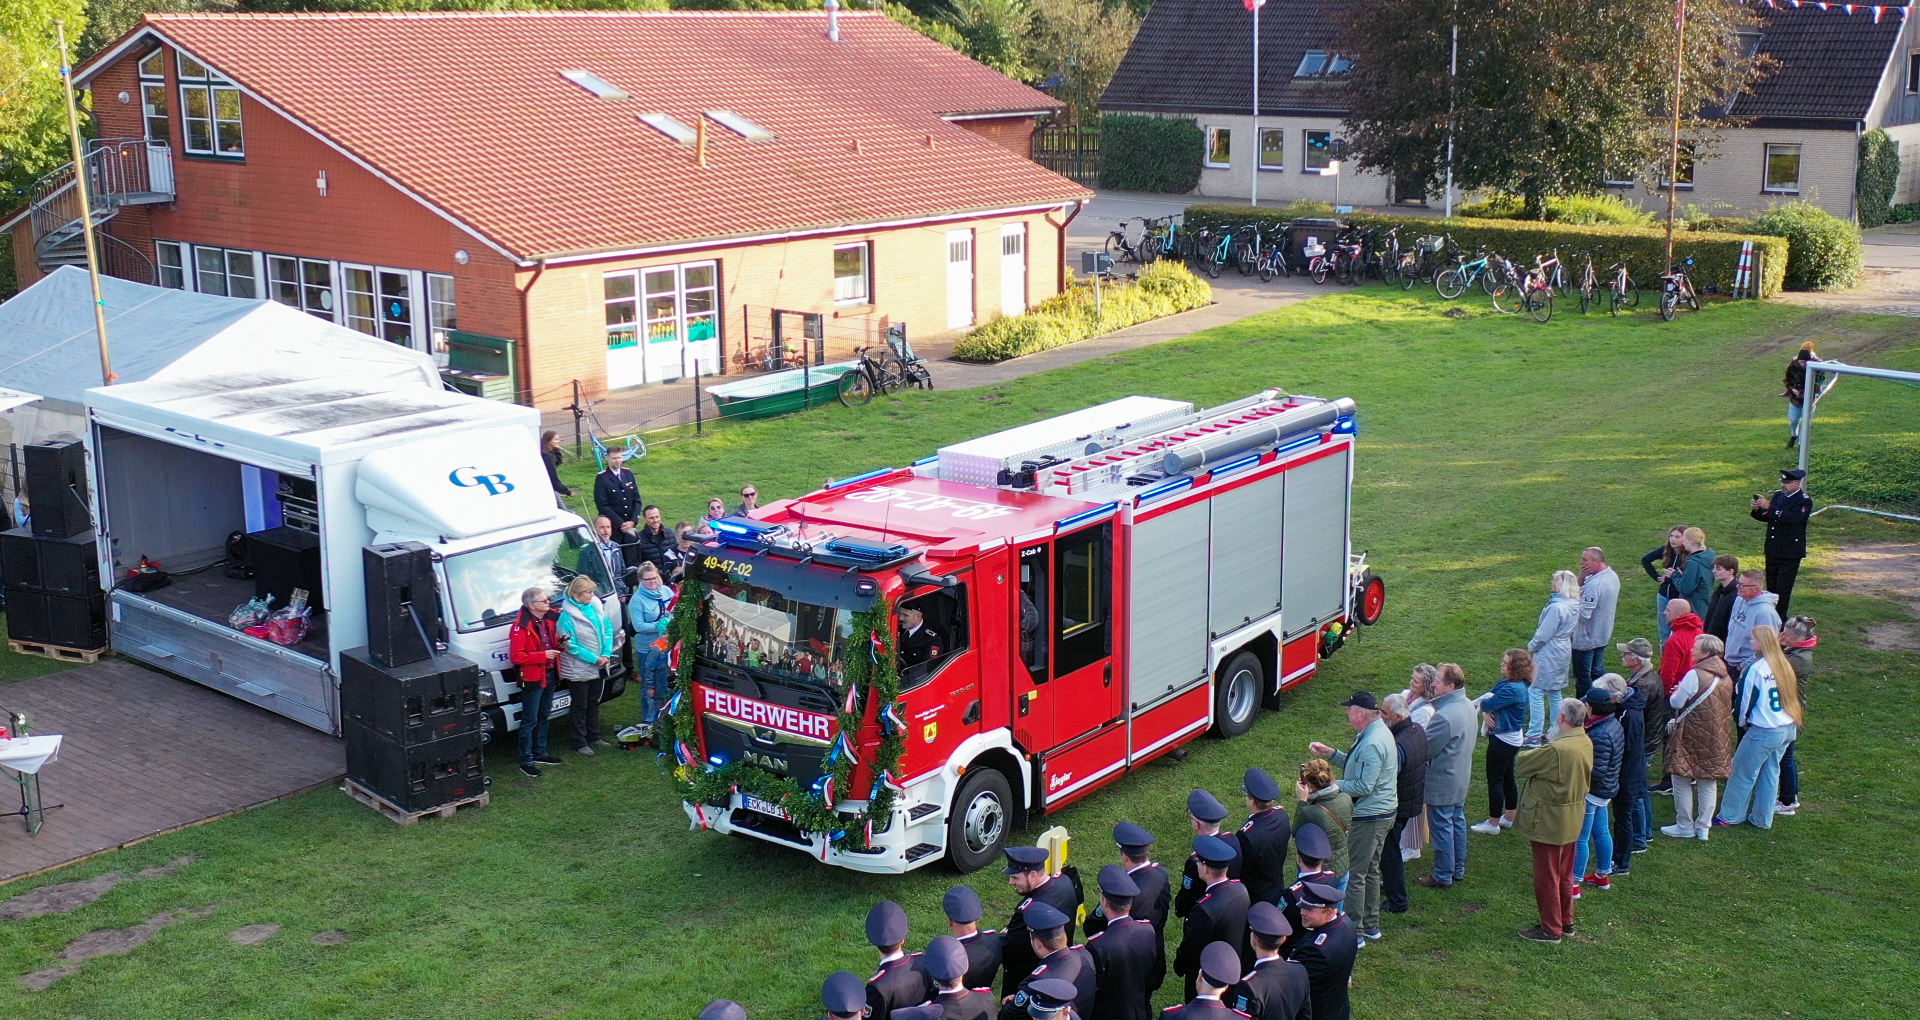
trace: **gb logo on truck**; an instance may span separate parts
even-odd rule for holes
[[[490,495],[498,495],[513,491],[515,486],[507,481],[505,474],[480,474],[477,468],[468,466],[454,469],[448,476],[451,483],[459,487],[484,486]],[[464,481],[462,472],[469,472]]]

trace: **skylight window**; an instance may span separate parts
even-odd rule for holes
[[[1324,51],[1310,50],[1304,53],[1295,73],[1295,77],[1303,77],[1320,75],[1326,67],[1328,54]]]
[[[683,145],[692,145],[698,136],[695,130],[681,123],[666,113],[637,114],[637,119]]]
[[[625,100],[629,98],[628,94],[612,85],[593,73],[582,70],[566,70],[558,73],[563,77],[584,89],[596,97],[605,100]]]
[[[1329,75],[1335,75],[1348,74],[1353,64],[1352,60],[1343,56],[1336,54],[1330,58],[1325,73]]]
[[[774,139],[772,132],[731,111],[723,110],[707,110],[705,116],[748,141],[765,141]]]

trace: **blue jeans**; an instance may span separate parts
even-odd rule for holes
[[[1651,793],[1642,793],[1635,800],[1630,811],[1631,821],[1632,847],[1636,849],[1645,847],[1649,844],[1652,832]]]
[[[671,682],[668,674],[666,653],[649,647],[643,653],[640,665],[642,724],[652,725],[671,696]]]
[[[1781,804],[1792,805],[1798,802],[1799,778],[1795,753],[1796,742],[1789,742],[1782,760],[1777,798]]]
[[[1427,805],[1429,832],[1435,854],[1432,873],[1433,881],[1441,883],[1450,883],[1464,878],[1467,852],[1467,826],[1464,804],[1456,805]]]
[[[519,755],[522,764],[531,764],[537,758],[546,756],[549,725],[554,687],[550,684],[542,687],[523,685],[520,692],[519,741]]]
[[[1731,822],[1747,821],[1761,829],[1770,829],[1777,801],[1779,776],[1784,755],[1796,736],[1796,726],[1790,724],[1779,727],[1748,727],[1733,755],[1731,771],[1720,806],[1719,817]]]
[[[1330,883],[1343,892],[1347,892],[1350,872],[1341,872],[1337,881]],[[1345,914],[1344,901],[1338,905],[1337,913]],[[1351,853],[1351,846],[1349,850]]]
[[[1561,689],[1544,689],[1529,687],[1529,707],[1528,724],[1526,733],[1528,737],[1544,736],[1546,728],[1553,722],[1561,696]]]
[[[1590,842],[1596,873],[1609,876],[1613,868],[1613,840],[1609,820],[1609,805],[1603,804],[1597,805],[1588,801],[1585,805],[1585,814],[1580,835],[1575,845],[1572,880],[1577,882],[1583,877],[1589,858]]]
[[[1573,649],[1571,661],[1571,673],[1575,687],[1575,697],[1583,698],[1594,681],[1605,674],[1604,661],[1605,646],[1589,649]]]
[[[1668,598],[1656,592],[1656,620],[1659,639],[1655,646],[1656,652],[1663,648],[1666,641],[1670,635],[1670,625],[1667,618],[1666,609]]]
[[[1790,436],[1797,437],[1799,433],[1803,410],[1801,403],[1793,400],[1788,400],[1787,417]]]

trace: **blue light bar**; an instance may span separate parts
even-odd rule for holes
[[[743,518],[723,518],[710,522],[710,526],[713,530],[729,535],[756,539],[765,534],[774,530],[775,526]]]
[[[1193,485],[1193,479],[1187,476],[1183,476],[1152,487],[1142,492],[1135,497],[1135,505],[1138,506],[1162,496],[1172,494],[1183,490]]]
[[[1055,522],[1056,533],[1070,529],[1081,524],[1089,523],[1104,518],[1117,510],[1118,506],[1117,502],[1109,502],[1093,509],[1059,520]]]
[[[1298,439],[1288,443],[1284,443],[1277,447],[1275,451],[1276,455],[1280,455],[1309,446],[1318,444],[1321,439],[1320,435],[1316,432],[1307,434]]]
[[[939,458],[938,453],[918,459],[912,462],[911,466],[915,467],[924,466],[936,462]]]
[[[1255,452],[1221,465],[1212,469],[1211,473],[1215,478],[1258,464],[1262,454]]]
[[[1331,430],[1335,434],[1345,434],[1352,435],[1357,434],[1357,420],[1352,416],[1345,416],[1336,420]]]
[[[708,758],[709,763],[715,766],[724,766],[725,760],[721,756],[715,755]]]
[[[831,490],[886,476],[894,472],[895,468],[882,468],[831,483],[824,488],[826,492]]]

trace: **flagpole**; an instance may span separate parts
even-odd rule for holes
[[[1265,0],[1247,0],[1252,14],[1252,124],[1253,158],[1251,166],[1250,205],[1257,206],[1258,196],[1258,175],[1262,158],[1259,119],[1260,82],[1259,77],[1259,10]]]
[[[1681,111],[1681,92],[1683,81],[1686,0],[1676,0],[1676,50],[1669,167],[1667,178],[1667,200],[1664,261],[1661,271],[1664,275],[1673,265],[1673,240],[1675,205],[1677,190],[1677,168]]]
[[[111,386],[117,377],[111,372],[104,306],[100,284],[100,252],[96,241],[89,192],[88,168],[80,134],[63,20],[55,20],[64,100],[69,128],[69,139],[73,155],[74,183],[82,227],[82,237],[90,281],[103,384]]]
[[[1457,0],[1453,5],[1453,23],[1451,27],[1451,43],[1449,67],[1449,95],[1445,182],[1443,200],[1443,218],[1451,218],[1452,204],[1456,89],[1458,42],[1458,25]]]

